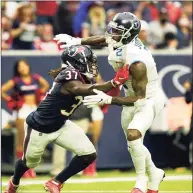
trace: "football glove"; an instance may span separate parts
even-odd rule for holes
[[[119,70],[116,74],[114,78],[111,82],[114,87],[124,84],[129,78],[129,67],[130,66],[126,65],[124,67]]]
[[[111,104],[112,98],[112,96],[110,96],[101,91],[97,90],[98,89],[93,89],[93,93],[94,92],[98,95],[92,95],[84,97],[83,104],[89,108],[91,108],[99,105],[100,107],[100,105]]]
[[[63,44],[59,46],[61,47],[59,48],[63,48],[68,47],[74,45],[81,45],[81,38],[75,38],[69,35],[65,34],[59,34],[55,36],[54,39],[56,42],[57,40],[57,44]]]

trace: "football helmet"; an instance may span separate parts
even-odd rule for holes
[[[124,13],[119,13],[115,15],[112,21],[110,21],[107,27],[107,30],[105,34],[106,36],[106,42],[109,44],[113,45],[114,48],[117,48],[132,41],[139,33],[141,28],[141,24],[139,19],[133,14],[129,12],[122,12]]]
[[[97,57],[88,46],[82,45],[72,45],[74,46],[66,47],[62,54],[61,58],[62,64],[62,68],[70,67],[75,69],[79,71],[79,72],[87,77],[87,78],[92,79],[92,78],[97,76],[98,74]]]

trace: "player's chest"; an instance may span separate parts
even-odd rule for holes
[[[119,65],[119,64],[124,62],[123,59],[123,52],[122,48],[117,48],[119,49],[114,50],[109,53],[108,60],[109,64],[113,67],[117,65]]]

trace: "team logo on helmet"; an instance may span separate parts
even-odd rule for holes
[[[76,51],[71,55],[72,54],[68,54],[72,57],[73,57],[77,54],[82,52],[86,49],[83,47],[77,47],[79,48],[75,48],[75,50],[73,49],[72,51]]]
[[[133,25],[133,29],[137,30],[140,26],[140,25],[139,21],[135,20]]]

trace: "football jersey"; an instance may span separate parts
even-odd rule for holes
[[[109,64],[115,69],[119,68],[120,63],[126,65],[128,64],[129,66],[134,63],[140,61],[138,62],[142,62],[146,65],[148,82],[147,84],[146,91],[146,98],[149,98],[154,97],[157,91],[158,87],[158,75],[155,61],[154,60],[151,53],[143,44],[138,38],[136,38],[133,40],[128,44],[122,46],[114,50],[109,45],[109,49],[110,53],[108,57]],[[135,93],[132,87],[132,77],[130,74],[129,80],[124,83],[123,87],[125,92],[125,96],[135,96]]]
[[[41,102],[37,108],[37,110],[33,112],[28,116],[26,120],[27,124],[33,128],[34,129],[43,133],[50,133],[58,130],[64,125],[66,120],[72,115],[74,111],[82,102],[83,97],[81,96],[74,95],[68,94],[64,94],[60,91],[62,86],[69,81],[74,80],[78,80],[82,82],[83,83],[85,82],[81,75],[76,71],[73,69],[67,68],[60,72],[56,77],[53,83],[52,87],[49,91],[46,96]]]

